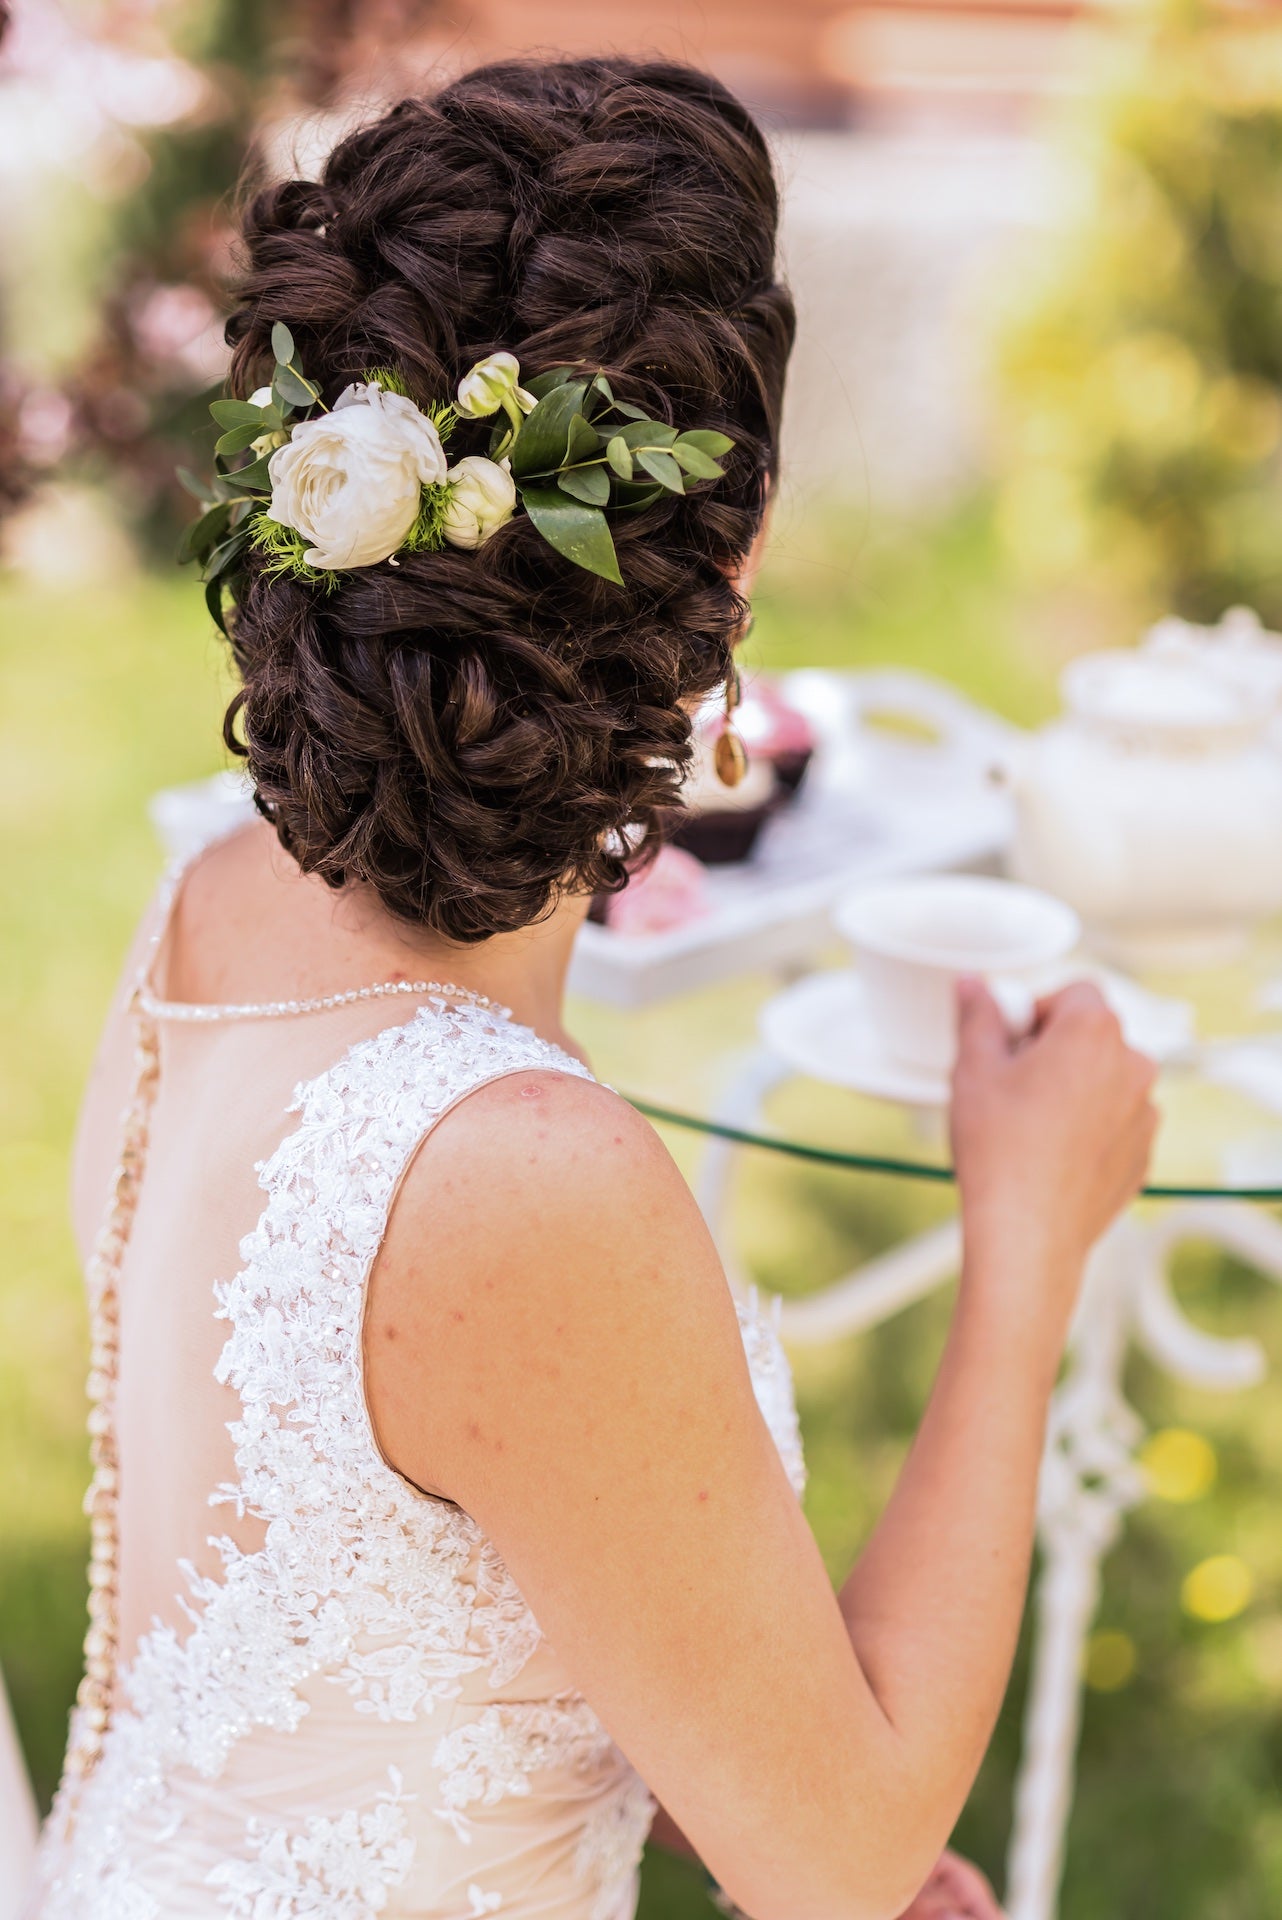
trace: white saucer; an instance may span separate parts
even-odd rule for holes
[[[812,974],[770,1000],[761,1011],[758,1030],[767,1047],[796,1070],[816,1079],[902,1104],[925,1108],[947,1107],[950,1100],[950,1078],[906,1064],[888,1050],[873,1023],[859,976],[852,969]],[[1188,1003],[1153,994],[1127,979],[1095,964],[1063,962],[1037,982],[1037,992],[1051,992],[1075,979],[1093,979],[1119,1018],[1128,1044],[1162,1064],[1191,1058],[1195,1039],[1192,1007]],[[1277,1069],[1277,1105],[1282,1111],[1282,1068]]]
[[[759,1024],[761,1036],[767,1047],[796,1070],[818,1080],[910,1106],[929,1108],[947,1107],[950,1096],[949,1077],[913,1067],[889,1053],[871,1020],[861,981],[852,970],[814,974],[772,998],[762,1010]]]

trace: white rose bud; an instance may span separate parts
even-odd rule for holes
[[[502,408],[511,415],[514,403],[519,414],[531,412],[536,404],[535,397],[519,386],[520,368],[517,358],[509,352],[497,352],[476,364],[458,385],[456,402],[457,412],[472,418],[488,417]]]
[[[477,548],[512,517],[516,502],[516,490],[507,462],[497,463],[481,456],[469,455],[450,468],[447,477],[450,487],[449,503],[442,530],[445,540],[456,547],[471,550]]]
[[[267,385],[256,389],[249,397],[248,405],[260,408],[265,408],[273,404],[273,393],[271,385]]]
[[[331,570],[373,565],[392,556],[403,544],[419,513],[421,487],[443,483],[448,467],[436,426],[405,396],[383,391],[377,383],[354,383],[341,394],[332,412],[298,424],[288,443],[271,456],[268,472],[273,487],[267,517],[298,531],[311,544],[303,557],[314,567]]]

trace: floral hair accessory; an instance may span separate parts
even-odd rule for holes
[[[179,559],[200,561],[210,612],[223,626],[223,588],[233,580],[251,546],[266,557],[271,571],[332,588],[340,573],[448,545],[474,551],[522,508],[540,535],[567,560],[617,584],[623,584],[605,512],[639,510],[660,497],[723,476],[720,460],[735,442],[713,430],[681,431],[615,399],[605,375],[560,367],[522,385],[516,356],[500,351],[477,363],[460,382],[454,402],[419,409],[395,374],[376,369],[343,390],[330,411],[302,368],[290,329],[279,321],[272,329],[275,375],[247,401],[219,400],[209,408],[222,433],[215,446],[215,475],[208,486],[181,468],[179,476],[204,509],[184,538]],[[500,415],[485,455],[471,452],[450,466],[443,448],[459,422]]]

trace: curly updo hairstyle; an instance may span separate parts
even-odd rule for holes
[[[725,679],[747,611],[731,577],[753,545],[774,471],[785,370],[795,328],[791,299],[774,277],[778,198],[767,148],[748,111],[712,77],[678,65],[604,58],[560,63],[506,63],[471,72],[431,98],[407,100],[337,145],[316,182],[294,178],[255,193],[244,214],[245,263],[228,328],[234,392],[243,396],[270,375],[272,322],[284,319],[327,402],[373,367],[395,368],[418,405],[448,398],[473,362],[498,348],[516,353],[526,378],[563,365],[605,371],[617,397],[661,420],[723,431],[735,440],[724,480],[611,518],[624,588],[590,574],[555,553],[520,513],[474,553],[447,547],[342,574],[334,591],[271,575],[250,551],[229,625],[242,684],[225,718],[227,744],[247,761],[260,809],[298,864],[336,887],[362,882],[401,920],[465,943],[534,923],[562,892],[617,891],[634,859],[654,848],[691,756],[690,708]],[[449,453],[485,452],[490,422],[463,422]]]

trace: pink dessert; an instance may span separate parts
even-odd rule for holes
[[[665,844],[650,867],[633,874],[624,890],[605,899],[605,923],[612,931],[632,935],[664,933],[705,915],[709,911],[704,868],[699,859],[675,846]]]

